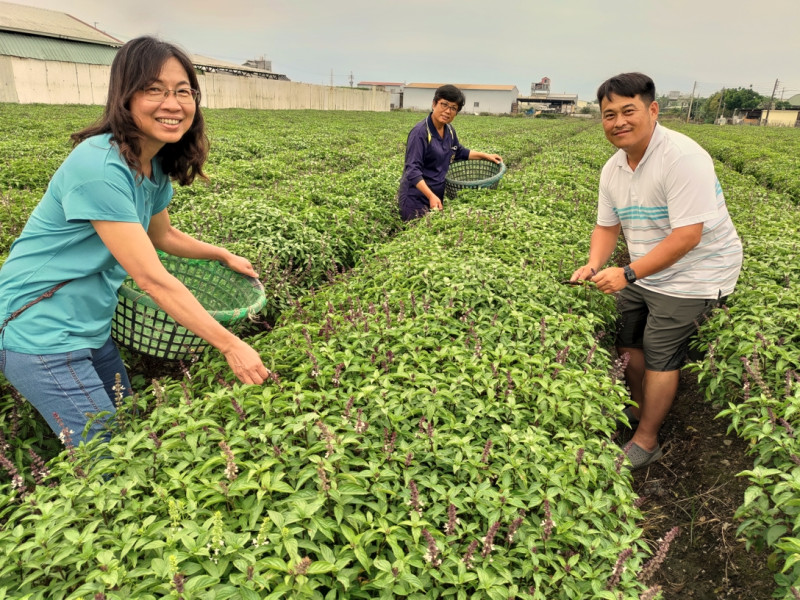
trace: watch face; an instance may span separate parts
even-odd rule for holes
[[[636,276],[632,269],[628,266],[624,267],[624,272],[626,280],[630,283],[634,282],[636,280]]]

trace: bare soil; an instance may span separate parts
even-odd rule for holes
[[[662,536],[675,526],[680,526],[680,533],[670,546],[668,555],[652,582],[662,586],[664,600],[716,600],[720,599],[767,600],[773,597],[775,586],[772,574],[767,567],[766,553],[748,550],[742,537],[735,534],[739,523],[733,516],[742,503],[744,491],[748,485],[746,478],[736,476],[739,472],[753,468],[753,458],[747,454],[747,442],[726,432],[728,424],[725,419],[714,419],[719,410],[703,398],[693,374],[683,370],[676,400],[661,430],[660,441],[665,456],[657,463],[634,473],[634,489],[647,500],[642,509],[645,515],[644,536],[655,549]]]

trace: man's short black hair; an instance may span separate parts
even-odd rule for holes
[[[434,104],[443,99],[458,105],[458,112],[462,109],[465,103],[465,97],[462,91],[454,85],[447,84],[437,88],[433,100]]]
[[[600,105],[604,99],[610,100],[611,94],[631,98],[639,95],[645,106],[649,106],[656,98],[655,84],[649,76],[636,72],[630,73],[623,73],[610,78],[601,84],[597,91],[597,100]]]

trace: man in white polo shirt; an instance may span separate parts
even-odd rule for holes
[[[679,380],[679,370],[685,359],[690,338],[700,324],[734,289],[742,264],[742,245],[729,215],[711,157],[700,145],[682,134],[666,129],[657,122],[659,110],[652,78],[640,73],[624,73],[606,80],[596,91],[606,138],[619,149],[605,164],[600,179],[597,223],[592,234],[588,262],[573,273],[572,280],[589,279],[604,293],[617,293],[618,320],[616,344],[619,355],[629,354],[625,376],[635,406],[625,410],[635,432],[625,448],[632,469],[644,468],[662,457],[657,434],[674,400]],[[624,267],[603,268],[615,249],[622,230],[632,262]]]

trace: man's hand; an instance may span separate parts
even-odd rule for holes
[[[619,267],[612,267],[602,270],[590,279],[596,284],[598,290],[608,294],[620,291],[628,285],[627,279],[625,278],[624,269]]]
[[[596,270],[587,264],[575,270],[570,279],[570,281],[587,280],[591,280],[593,276],[597,274]]]

